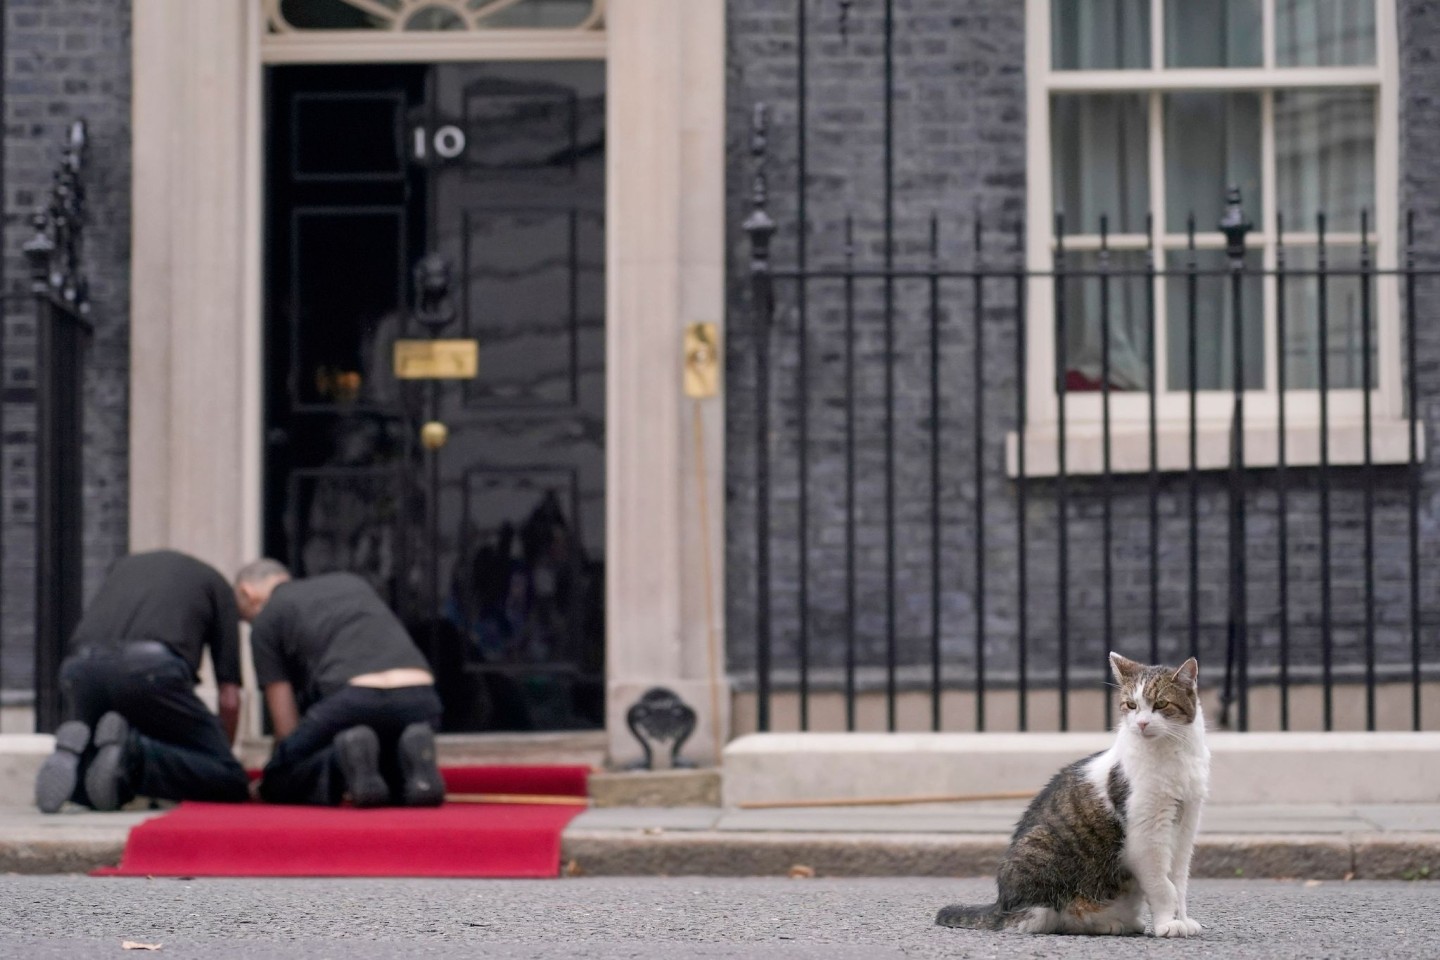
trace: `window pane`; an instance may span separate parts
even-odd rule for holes
[[[1165,95],[1165,138],[1166,230],[1184,233],[1189,215],[1194,213],[1198,231],[1212,230],[1222,212],[1228,187],[1238,186],[1252,222],[1264,222],[1260,186],[1261,122],[1260,94],[1254,93],[1187,93]]]
[[[1361,277],[1353,273],[1347,275],[1331,275],[1325,280],[1327,381],[1330,389],[1358,389],[1362,387],[1362,322],[1365,316]],[[1281,349],[1286,362],[1286,389],[1319,389],[1320,280],[1316,275],[1287,277],[1283,285],[1287,335]],[[1327,270],[1357,270],[1360,262],[1359,249],[1354,247],[1329,247],[1327,251]],[[1319,261],[1317,249],[1286,247],[1286,270],[1317,270]],[[1378,385],[1376,314],[1376,286],[1372,278],[1370,285],[1369,323],[1371,336],[1371,389]]]
[[[1051,0],[1052,68],[1058,70],[1123,69],[1141,69],[1150,67],[1150,0]]]
[[[1113,390],[1143,390],[1148,388],[1149,376],[1148,355],[1151,324],[1143,275],[1109,277],[1103,281],[1099,276],[1070,276],[1063,281],[1065,312],[1065,378],[1068,391],[1098,391],[1106,379],[1102,353],[1105,302],[1108,295],[1110,349],[1108,379]],[[1137,251],[1111,252],[1109,261],[1111,269],[1137,272],[1145,269],[1145,253]],[[1065,254],[1066,271],[1098,271],[1101,265],[1101,256],[1097,251]]]
[[[1167,365],[1169,390],[1189,390],[1191,313],[1194,317],[1194,361],[1197,390],[1233,390],[1234,357],[1233,344],[1233,303],[1232,278],[1228,275],[1202,275],[1195,278],[1195,295],[1192,303],[1186,271],[1190,252],[1173,250],[1166,253],[1167,270],[1172,272],[1166,281],[1167,333]],[[1244,381],[1247,389],[1262,389],[1264,384],[1264,321],[1261,277],[1247,275],[1242,279],[1241,304],[1244,339]],[[1229,260],[1221,250],[1202,250],[1195,253],[1197,271],[1224,271]],[[1247,270],[1259,271],[1261,263],[1260,251],[1248,251],[1246,257]]]
[[[1370,0],[1276,0],[1276,63],[1281,66],[1341,66],[1372,65],[1376,64],[1376,33],[1375,4]]]
[[[284,27],[301,30],[336,29],[365,29],[423,31],[457,31],[478,28],[571,28],[579,26],[596,13],[597,0],[520,0],[516,3],[487,3],[483,8],[477,0],[441,0],[428,4],[396,0],[280,0],[272,16],[271,31]],[[480,17],[472,22],[466,18],[478,13]]]
[[[1317,212],[1326,212],[1331,230],[1358,231],[1361,209],[1373,209],[1375,192],[1375,100],[1372,92],[1362,90],[1326,91],[1280,91],[1275,94],[1275,116],[1278,202],[1287,230],[1315,230]]]
[[[1098,233],[1100,216],[1107,215],[1111,232],[1144,232],[1148,200],[1146,95],[1056,95],[1052,107],[1052,154],[1054,210],[1065,214],[1065,230],[1070,233]]]
[[[1166,66],[1184,68],[1221,67],[1254,67],[1263,65],[1262,0],[1166,0],[1164,25]]]
[[[577,26],[590,17],[595,6],[595,0],[526,0],[516,6],[506,8],[480,22],[487,28],[510,28],[514,27],[537,28],[565,28]]]

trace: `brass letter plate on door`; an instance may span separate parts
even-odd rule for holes
[[[402,379],[474,379],[478,372],[478,341],[471,339],[402,339],[394,342],[394,368],[396,377]]]

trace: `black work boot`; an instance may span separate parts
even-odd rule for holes
[[[121,714],[111,711],[102,716],[95,728],[94,743],[97,751],[85,774],[85,787],[92,807],[98,811],[112,811],[118,809],[134,797],[134,776],[135,756],[130,725]]]
[[[402,801],[407,806],[439,806],[444,800],[445,787],[437,763],[434,731],[428,723],[418,722],[406,727],[398,740],[398,752],[402,775]]]
[[[354,726],[336,735],[334,740],[337,762],[346,787],[346,793],[355,807],[375,807],[387,804],[390,798],[389,788],[379,771],[379,739],[369,726]]]
[[[37,776],[35,791],[36,805],[42,813],[51,814],[58,812],[65,802],[73,798],[79,779],[79,769],[82,756],[90,744],[91,732],[87,725],[79,721],[69,721],[60,725],[55,734],[55,750],[43,763]]]

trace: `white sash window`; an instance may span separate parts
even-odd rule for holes
[[[1322,214],[1330,269],[1356,268],[1362,252],[1362,216],[1372,262],[1380,269],[1395,267],[1401,235],[1398,206],[1397,66],[1393,4],[1374,0],[1027,0],[1029,267],[1046,272],[1055,265],[1057,217],[1063,222],[1064,264],[1071,270],[1098,270],[1103,242],[1114,269],[1143,270],[1150,249],[1158,271],[1184,271],[1191,258],[1188,223],[1195,218],[1195,262],[1202,271],[1225,267],[1224,239],[1216,229],[1228,187],[1238,187],[1252,224],[1242,298],[1247,423],[1263,425],[1275,418],[1282,363],[1289,423],[1314,428],[1318,414],[1319,287],[1314,276],[1284,281],[1285,340],[1277,340],[1277,283],[1257,272],[1274,270],[1281,255],[1289,270],[1316,269]],[[1148,421],[1150,380],[1154,377],[1160,418],[1172,427],[1190,415],[1189,299],[1185,277],[1157,278],[1149,291],[1144,276],[1110,280],[1109,382],[1112,418],[1119,427]],[[1100,419],[1101,317],[1097,281],[1077,278],[1066,281],[1065,371],[1056,370],[1055,297],[1031,297],[1031,420],[1038,426],[1055,421],[1057,376],[1067,383],[1067,421],[1082,426]],[[1198,282],[1194,368],[1200,419],[1212,425],[1230,417],[1233,364],[1230,278],[1202,277]],[[1354,276],[1333,276],[1326,286],[1331,427],[1354,423],[1362,410],[1361,280]],[[1395,428],[1403,411],[1399,283],[1383,276],[1372,283],[1370,373],[1379,447],[1388,449],[1382,419]]]

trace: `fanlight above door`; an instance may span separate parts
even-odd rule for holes
[[[597,30],[603,26],[605,0],[264,0],[268,27],[271,33],[324,30],[435,31],[467,31],[503,29]]]

